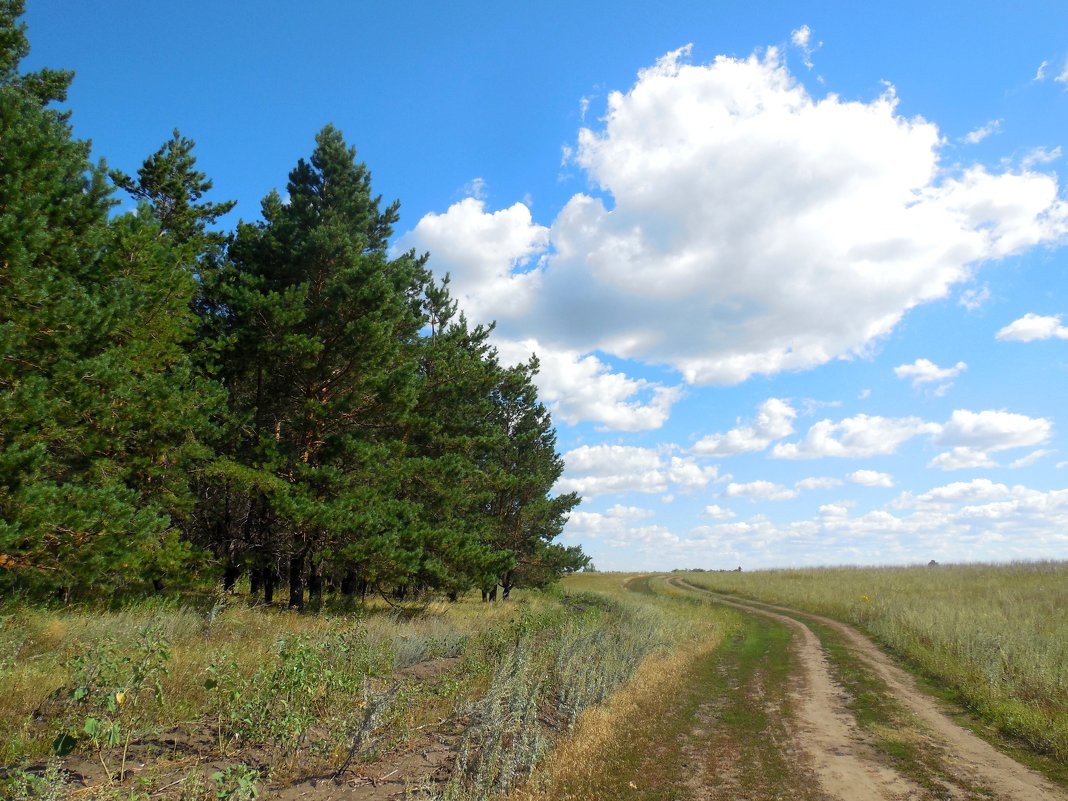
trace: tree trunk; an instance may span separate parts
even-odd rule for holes
[[[269,605],[273,603],[274,590],[277,578],[276,572],[273,565],[263,568],[263,583],[264,603]]]
[[[313,559],[309,564],[308,587],[309,600],[314,604],[321,604],[323,592],[323,581],[318,569],[319,567]]]
[[[356,571],[350,568],[346,570],[341,582],[340,588],[341,594],[347,598],[351,598],[356,593],[358,585],[358,577]]]
[[[223,590],[228,593],[233,592],[236,583],[242,572],[241,567],[233,562],[229,562],[226,566],[223,577]]]
[[[254,566],[250,571],[250,597],[255,598],[260,592],[263,582],[264,571],[262,567],[258,566]]]
[[[289,568],[289,599],[288,606],[299,610],[304,608],[304,571],[306,551],[302,549],[296,552],[290,557]]]
[[[502,578],[501,584],[503,591],[503,600],[508,600],[510,596],[510,592],[513,586],[513,580],[514,576],[513,571],[507,571]]]

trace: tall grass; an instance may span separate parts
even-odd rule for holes
[[[678,696],[698,661],[715,649],[737,622],[736,614],[675,588],[659,578],[614,574],[581,574],[567,578],[563,585],[570,591],[581,590],[601,596],[625,612],[628,628],[619,636],[640,649],[641,658],[628,661],[633,666],[609,692],[593,691],[588,701],[569,721],[568,735],[557,738],[554,749],[529,779],[506,796],[509,801],[539,801],[618,797],[625,789],[645,751],[639,744],[651,726],[659,726],[678,702]],[[587,653],[570,664],[560,684],[566,688],[568,682],[599,687],[599,671],[613,660],[602,657],[615,649],[593,640]],[[596,631],[612,630],[603,626]]]
[[[958,700],[1004,732],[1027,743],[1032,749],[1068,762],[1068,562],[1043,562],[1002,565],[970,565],[894,568],[847,568],[765,571],[746,573],[686,573],[686,580],[703,587],[803,609],[856,624],[937,683],[951,690]]]
[[[709,614],[698,615],[692,599],[627,592],[619,576],[575,577],[562,592],[524,593],[507,603],[483,604],[473,600],[434,605],[413,616],[383,608],[317,616],[249,607],[239,598],[222,597],[195,605],[143,603],[120,609],[52,609],[12,604],[0,608],[0,766],[42,766],[60,736],[70,736],[77,753],[98,758],[115,784],[122,784],[127,744],[167,742],[173,734],[197,745],[197,756],[234,768],[210,780],[193,769],[181,782],[188,792],[209,796],[223,792],[222,784],[254,775],[277,786],[303,777],[328,775],[401,747],[409,733],[443,724],[460,733],[452,777],[444,787],[427,786],[426,795],[466,801],[484,801],[521,782],[588,712],[619,692],[651,657],[664,658],[708,628]],[[159,644],[164,669],[152,671],[150,687],[137,679],[138,653],[151,641]],[[80,727],[90,716],[120,727],[117,745],[98,738],[91,749]],[[442,657],[452,657],[447,675],[408,669],[414,664]],[[0,797],[19,782],[46,781],[15,770],[15,784],[0,779]],[[173,783],[173,774],[154,782],[142,772],[137,779],[150,787]],[[136,759],[150,764],[154,757],[143,745]]]

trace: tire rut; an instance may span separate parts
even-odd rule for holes
[[[712,596],[719,602],[750,613],[768,616],[792,626],[798,634],[803,671],[803,694],[798,707],[802,739],[811,738],[821,782],[826,781],[825,790],[837,798],[854,800],[891,798],[928,799],[929,793],[890,769],[871,764],[878,757],[865,753],[861,732],[845,704],[843,691],[834,683],[818,637],[797,616],[830,628],[845,640],[852,652],[885,684],[895,699],[929,730],[917,733],[941,754],[947,770],[964,786],[977,784],[1004,801],[1068,801],[1068,792],[955,723],[932,698],[921,691],[912,676],[894,663],[871,640],[852,627],[835,620],[789,608],[725,595],[676,579],[671,582],[681,588]],[[959,796],[952,788],[946,788],[952,798]],[[863,780],[863,787],[850,782]]]
[[[877,757],[867,744],[845,702],[845,694],[834,682],[818,638],[807,626],[791,617],[768,609],[761,609],[693,586],[681,581],[673,581],[679,588],[711,594],[720,602],[750,614],[761,615],[787,626],[795,632],[794,642],[800,671],[793,683],[791,698],[796,715],[794,741],[807,758],[824,794],[839,801],[900,801],[927,798],[923,789],[891,768],[878,763]]]

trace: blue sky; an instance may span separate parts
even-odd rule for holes
[[[1068,383],[1068,154],[1068,7],[1061,3],[972,3],[962,15],[960,3],[675,3],[656,11],[640,3],[491,3],[195,2],[166,6],[144,2],[29,0],[30,64],[76,70],[70,101],[75,131],[112,165],[131,171],[176,128],[197,141],[200,166],[214,179],[218,198],[239,200],[233,218],[255,219],[260,201],[312,147],[314,133],[329,121],[341,128],[373,172],[376,191],[402,202],[396,247],[429,250],[435,272],[446,272],[470,317],[498,320],[498,349],[509,360],[536,350],[542,360],[541,393],[552,405],[567,469],[559,487],[585,497],[564,533],[605,569],[727,568],[825,564],[1068,558],[1068,421],[1062,412]]]

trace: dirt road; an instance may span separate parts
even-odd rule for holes
[[[790,731],[794,748],[802,754],[824,797],[846,801],[889,801],[893,799],[997,799],[1005,801],[1067,801],[1068,793],[1031,769],[1020,764],[951,720],[936,701],[918,689],[913,678],[857,630],[837,621],[712,592],[675,578],[670,583],[749,614],[774,621],[790,629],[797,668],[791,682],[792,709],[781,712],[795,721]],[[837,679],[824,646],[813,627],[828,630],[843,643],[851,658],[861,664],[904,711],[899,721],[907,731],[895,731],[893,736],[910,744],[923,760],[897,763],[877,748],[870,730],[862,729],[848,705],[850,695]]]

